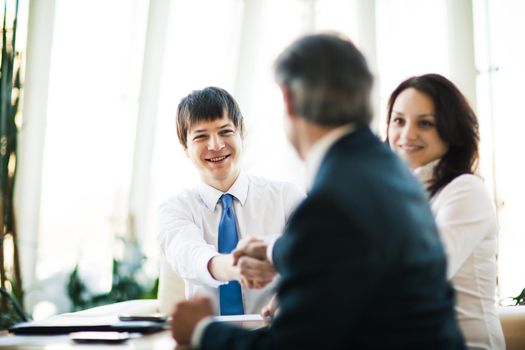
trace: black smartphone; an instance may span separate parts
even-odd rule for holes
[[[152,315],[121,315],[118,317],[120,321],[142,321],[161,322],[166,322],[168,318],[168,317],[162,314],[156,314]]]
[[[70,339],[76,343],[98,343],[115,344],[124,342],[131,338],[128,332],[101,331],[99,332],[84,331],[82,332],[74,332],[69,335]]]

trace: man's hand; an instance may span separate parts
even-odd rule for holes
[[[261,240],[251,237],[240,240],[236,249],[232,252],[233,260],[233,264],[239,268],[240,277],[240,283],[249,288],[262,288],[272,281],[276,273],[275,269],[266,256],[267,244]]]
[[[269,302],[262,308],[261,313],[262,318],[263,317],[264,321],[267,325],[271,323],[272,320],[276,315],[278,311],[278,303],[277,294],[274,294]]]
[[[244,256],[248,256],[256,259],[263,260],[267,260],[266,249],[267,251],[267,244],[263,241],[254,237],[247,237],[240,240],[236,248],[232,253],[233,259],[233,264],[237,265],[239,259]]]
[[[253,288],[258,289],[264,287],[271,282],[276,274],[276,272],[272,264],[267,260],[260,260],[246,256],[244,256],[238,259],[237,265],[239,269],[241,277],[240,282],[243,285],[249,288]]]
[[[199,297],[191,300],[177,303],[173,314],[171,324],[172,334],[178,345],[189,345],[195,328],[199,321],[208,316],[213,316],[213,308],[209,299],[203,297]]]

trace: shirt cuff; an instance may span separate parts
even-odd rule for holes
[[[200,347],[200,345],[202,342],[202,338],[205,330],[207,326],[213,322],[213,317],[209,316],[208,316],[199,321],[194,329],[191,339],[191,346],[196,349]]]
[[[199,257],[198,266],[198,274],[200,281],[205,284],[214,288],[218,288],[219,286],[228,283],[226,282],[218,281],[213,277],[208,269],[208,265],[210,260],[214,257],[220,255],[218,252],[210,252]]]
[[[269,261],[273,264],[273,250],[275,243],[280,236],[276,236],[271,239],[267,241],[267,247],[266,254]]]

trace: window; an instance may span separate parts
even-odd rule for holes
[[[519,219],[525,187],[520,180],[523,176],[517,167],[520,135],[525,120],[522,116],[517,76],[524,73],[525,50],[519,45],[525,26],[518,16],[525,11],[525,5],[511,0],[473,1],[474,39],[472,49],[458,45],[458,32],[468,39],[470,10],[462,7],[470,1],[422,0],[256,0],[171,0],[163,57],[148,57],[162,66],[157,115],[146,115],[157,124],[150,153],[144,156],[151,159],[151,175],[143,210],[136,214],[143,223],[138,233],[149,260],[148,271],[155,275],[158,250],[156,239],[156,216],[159,203],[199,180],[198,176],[177,141],[174,118],[178,101],[192,90],[214,85],[228,89],[238,101],[247,123],[243,167],[247,172],[304,185],[304,168],[281,132],[283,109],[279,90],[273,81],[272,64],[277,54],[298,35],[316,30],[335,30],[347,34],[363,50],[376,77],[374,103],[376,118],[374,129],[380,134],[384,133],[386,101],[397,84],[409,76],[431,72],[441,73],[459,84],[467,96],[474,96],[482,129],[482,172],[498,203],[500,226],[500,296],[505,297],[517,294],[525,285],[521,270],[524,260],[521,250],[525,243]],[[77,260],[92,290],[102,291],[109,288],[115,235],[126,233],[130,194],[137,190],[132,183],[134,161],[143,61],[147,31],[149,2],[145,0],[66,1],[56,0],[56,4],[45,143],[37,269],[35,289],[28,292],[31,307],[41,301],[50,301],[57,312],[69,310],[63,290],[66,277]],[[479,75],[464,69],[467,55],[474,55]],[[458,72],[478,84],[473,87],[465,86]],[[31,216],[20,220],[37,220]]]

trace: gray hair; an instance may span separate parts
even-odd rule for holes
[[[348,40],[336,35],[326,34],[316,34],[302,37],[290,45],[277,59],[275,65],[275,76],[278,83],[288,89],[292,95],[295,113],[307,120],[322,126],[333,127],[353,123],[361,125],[366,125],[371,121],[372,115],[370,104],[370,95],[373,79],[364,57],[354,44]]]

